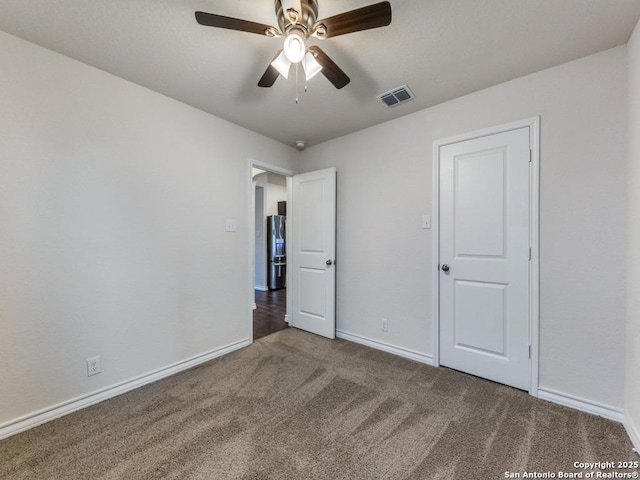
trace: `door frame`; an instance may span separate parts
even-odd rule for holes
[[[287,208],[291,208],[292,204],[292,178],[297,172],[273,164],[248,158],[247,166],[248,224],[249,247],[248,258],[248,276],[247,299],[248,310],[246,323],[248,331],[247,337],[253,344],[253,311],[256,307],[255,298],[255,231],[255,204],[252,172],[254,167],[260,169],[287,177]],[[291,310],[290,297],[287,293],[286,300],[286,310],[285,321],[289,324],[289,313]],[[290,241],[290,228],[287,228],[285,241],[288,245]],[[286,278],[286,282],[289,286],[290,274],[290,269],[287,267]]]
[[[530,149],[531,153],[530,172],[530,209],[529,213],[531,257],[529,275],[529,338],[531,349],[531,356],[529,364],[529,394],[538,397],[539,375],[539,173],[540,151],[540,116],[528,118],[434,141],[433,146],[433,238],[433,273],[432,277],[433,285],[433,366],[440,367],[440,312],[439,297],[440,291],[439,258],[440,248],[439,227],[440,205],[439,199],[440,193],[440,149],[447,145],[510,131],[525,127],[530,127]]]

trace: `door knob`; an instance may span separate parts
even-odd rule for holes
[[[333,263],[334,262],[330,259],[326,261],[326,265],[329,266],[331,266]]]
[[[450,268],[449,268],[448,264],[443,264],[442,267],[441,267],[444,272],[448,272]]]

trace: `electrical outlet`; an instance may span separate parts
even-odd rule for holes
[[[101,367],[100,356],[96,356],[96,357],[89,358],[86,360],[87,364],[87,374],[88,376],[92,376],[97,374],[101,372]]]
[[[386,318],[382,318],[381,329],[384,332],[388,332],[388,321]]]
[[[226,221],[225,228],[226,232],[236,232],[237,230],[236,219],[226,219]]]

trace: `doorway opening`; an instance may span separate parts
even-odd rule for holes
[[[254,163],[251,174],[252,178],[254,231],[253,240],[254,276],[254,299],[252,319],[252,332],[254,341],[288,327],[287,310],[287,242],[286,227],[288,191],[287,175],[256,167]]]
[[[255,286],[263,287],[258,292],[266,291],[268,270],[256,281],[256,266],[268,266],[268,259],[260,261],[261,251],[258,255],[259,264],[256,263],[256,244],[260,250],[265,243],[265,233],[261,233],[263,213],[268,217],[269,176],[276,173],[276,182],[282,183],[282,176],[286,181],[286,226],[284,230],[284,245],[279,246],[286,254],[274,260],[281,276],[284,269],[286,307],[285,322],[290,326],[333,339],[336,331],[335,291],[336,277],[335,259],[336,251],[336,191],[337,183],[336,168],[331,168],[298,174],[283,168],[249,159],[247,172],[249,203],[249,246],[250,269],[247,282],[248,315],[247,319],[248,337],[253,340],[253,324],[254,310],[258,309]],[[261,198],[263,211],[256,214],[256,190],[259,208]],[[266,180],[253,179],[264,173]],[[267,182],[258,185],[258,181]],[[257,190],[260,185],[264,190]]]

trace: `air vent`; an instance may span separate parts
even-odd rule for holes
[[[382,103],[388,107],[392,107],[408,101],[416,97],[411,91],[408,86],[404,85],[403,86],[393,89],[392,90],[379,95],[377,97]]]

